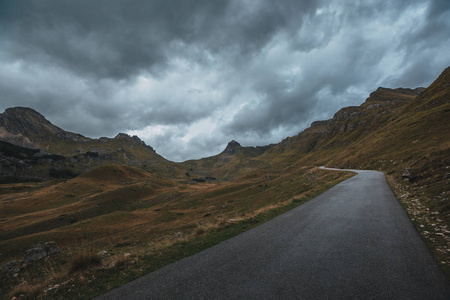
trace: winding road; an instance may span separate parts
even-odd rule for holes
[[[358,174],[334,187],[312,200],[255,228],[213,247],[160,269],[101,296],[96,299],[450,299],[450,286],[429,250],[413,226],[387,184],[383,172],[352,170]]]

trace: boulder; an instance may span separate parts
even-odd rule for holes
[[[43,244],[39,244],[30,249],[27,250],[25,254],[24,261],[26,263],[33,261],[36,261],[46,257],[50,255],[60,253],[58,246],[55,242],[51,241],[52,242],[47,242]]]

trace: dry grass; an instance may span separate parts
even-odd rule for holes
[[[99,267],[102,263],[102,260],[98,254],[94,253],[86,252],[82,252],[74,257],[71,261],[71,264],[68,272],[69,274],[73,274],[77,272],[87,271],[87,270]]]
[[[206,231],[204,227],[199,227],[195,229],[193,234],[195,238],[196,237],[197,237],[205,233],[206,233]]]
[[[204,237],[216,229],[230,227],[236,222],[248,219],[258,213],[291,202],[292,198],[307,191],[313,192],[336,180],[335,174],[304,167],[299,167],[284,169],[259,170],[231,182],[187,184],[175,181],[168,183],[145,174],[141,179],[128,175],[115,167],[101,169],[104,178],[111,178],[110,185],[105,181],[96,181],[94,176],[86,176],[39,187],[20,194],[16,199],[7,204],[9,210],[15,212],[12,217],[4,219],[0,226],[5,230],[2,234],[11,234],[11,238],[5,238],[0,244],[3,259],[7,261],[17,258],[17,254],[23,252],[38,242],[52,240],[57,241],[62,253],[52,256],[52,261],[60,267],[53,271],[39,272],[37,266],[34,271],[42,274],[44,286],[62,285],[57,289],[65,288],[63,283],[73,279],[80,283],[90,284],[92,270],[103,264],[96,253],[105,250],[112,255],[104,259],[104,265],[121,270],[121,274],[129,269],[138,268],[138,259],[150,255],[159,255],[177,244]],[[50,209],[43,209],[40,197],[44,199],[54,197]],[[115,253],[128,253],[137,253],[131,260]],[[305,174],[309,171],[314,173],[314,181]],[[66,274],[52,279],[58,271]],[[71,216],[78,218],[76,222],[69,222]],[[123,175],[107,175],[116,171]],[[8,198],[15,197],[14,193],[8,193]],[[121,183],[120,176],[124,176],[125,183]],[[75,197],[64,197],[69,194]],[[29,207],[21,208],[29,203]],[[55,288],[49,292],[54,294]],[[40,204],[33,208],[34,203]]]
[[[9,297],[11,298],[15,297],[18,299],[36,299],[42,294],[43,290],[43,286],[40,284],[34,284],[32,285],[25,282],[25,283],[21,284],[17,286],[10,292]]]
[[[129,253],[125,253],[121,255],[116,255],[113,260],[112,266],[115,268],[121,269],[126,267],[128,263],[136,261],[132,260],[132,255]],[[136,257],[135,255],[134,257]]]

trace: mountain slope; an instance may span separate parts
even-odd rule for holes
[[[13,108],[0,115],[0,179],[27,180],[71,177],[83,173],[74,179],[27,183],[2,184],[0,191],[0,250],[2,263],[19,258],[25,250],[42,241],[56,241],[63,250],[61,254],[42,263],[67,269],[72,257],[82,251],[115,253],[121,256],[111,255],[101,269],[72,281],[73,277],[64,277],[65,286],[61,281],[44,281],[43,288],[56,283],[61,287],[50,293],[67,292],[73,299],[83,295],[100,279],[103,291],[112,283],[131,274],[141,274],[193,253],[190,242],[203,244],[197,251],[220,241],[215,234],[256,225],[264,214],[298,205],[350,174],[313,168],[320,165],[344,168],[377,169],[385,173],[392,188],[446,273],[450,275],[450,67],[428,88],[404,89],[377,88],[360,106],[342,108],[329,120],[312,122],[312,126],[296,136],[287,138],[278,144],[261,147],[244,147],[232,140],[222,153],[211,157],[180,163],[166,161],[137,137],[119,134],[114,138],[92,139],[62,130],[31,109]],[[30,271],[30,275],[20,275],[7,285],[6,291],[24,281],[33,282],[38,276]],[[134,263],[117,267],[114,259],[122,260],[125,253],[136,253]],[[211,236],[215,240],[213,244],[203,243]],[[44,276],[51,277],[55,274],[53,270]],[[37,273],[44,274],[42,269],[37,268]]]
[[[408,89],[395,89],[379,88],[369,96],[364,103],[359,106],[353,106],[342,108],[329,120],[312,122],[311,126],[298,135],[284,140],[274,148],[269,150],[262,158],[270,161],[289,162],[297,161],[309,153],[330,149],[331,153],[333,150],[346,148],[354,142],[380,129],[388,123],[398,112],[415,98],[422,90],[419,88],[414,90]]]
[[[121,164],[138,167],[165,176],[179,176],[184,172],[175,163],[168,161],[156,153],[153,148],[147,145],[136,136],[132,137],[121,132],[114,138],[108,138],[104,137],[97,139],[88,138],[81,135],[65,131],[49,122],[44,116],[30,108],[16,107],[7,109],[0,116],[0,171],[2,176],[1,181],[6,182],[38,180],[46,180],[50,178],[61,178],[72,177],[95,167],[111,164]],[[13,153],[25,153],[29,154],[20,157]]]
[[[258,158],[264,161],[290,164],[294,163],[304,165],[324,165],[337,167],[381,170],[393,176],[397,182],[402,182],[402,176],[407,168],[410,175],[404,177],[416,185],[421,185],[428,196],[435,199],[429,202],[430,209],[440,211],[448,222],[450,206],[446,193],[449,189],[450,152],[450,68],[447,68],[427,89],[392,89],[380,88],[371,94],[361,106],[344,108],[338,111],[331,120],[314,122],[311,127],[294,137],[286,139]]]
[[[294,137],[286,139],[258,158],[267,162],[289,165],[323,165],[341,168],[372,169],[383,171],[387,176],[388,181],[418,230],[427,242],[446,274],[450,274],[450,200],[449,196],[450,186],[450,68],[447,68],[428,88],[411,90],[399,89],[392,90],[378,89],[361,106],[343,108],[330,120],[313,123],[311,127]]]
[[[189,171],[185,174],[191,177],[210,177],[229,180],[245,174],[259,168],[265,166],[265,162],[255,159],[263,154],[275,145],[271,145],[254,147],[244,147],[234,140],[229,142],[224,151],[217,155],[197,160],[191,160],[178,164]]]

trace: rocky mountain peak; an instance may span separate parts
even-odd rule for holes
[[[16,145],[29,148],[39,148],[43,149],[47,147],[41,143],[44,136],[55,136],[64,135],[65,131],[54,125],[38,112],[30,108],[22,107],[7,108],[4,113],[0,114],[0,140]]]
[[[24,107],[15,107],[6,109],[4,113],[0,114],[0,127],[12,134],[23,134],[27,135],[34,134],[42,134],[44,130],[44,132],[49,132],[55,134],[63,132],[63,130],[56,126],[51,123],[42,115],[36,111],[30,108]]]
[[[224,153],[234,154],[235,153],[239,150],[238,149],[242,148],[242,147],[239,143],[234,140],[230,141],[224,151]]]
[[[150,146],[146,145],[146,143],[139,138],[139,137],[135,135],[131,136],[129,134],[123,133],[119,133],[113,138],[116,140],[124,140],[124,141],[133,143],[138,145],[142,145],[146,147],[150,150],[154,152],[156,151]]]

